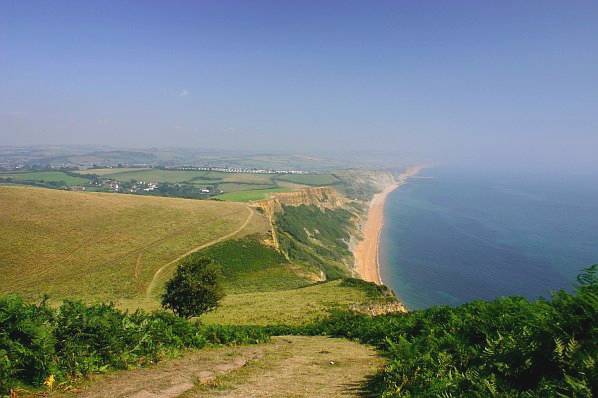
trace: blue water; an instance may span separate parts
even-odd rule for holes
[[[520,295],[530,298],[549,297],[552,290],[573,288],[576,276],[584,267],[598,262],[598,176],[583,176],[482,174],[436,169],[424,170],[420,175],[432,178],[415,178],[389,195],[385,210],[385,224],[381,239],[380,259],[382,279],[411,310],[438,304],[456,305],[475,299],[490,299],[505,295]]]

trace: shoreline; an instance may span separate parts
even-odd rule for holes
[[[401,173],[394,183],[387,186],[380,192],[374,195],[369,204],[365,223],[362,226],[361,230],[363,237],[356,245],[353,251],[355,262],[355,270],[363,280],[381,285],[383,282],[381,278],[379,255],[380,249],[380,241],[384,223],[384,211],[386,200],[389,194],[407,182],[408,178],[420,173],[422,166],[411,166]]]

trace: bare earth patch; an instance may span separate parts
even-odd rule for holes
[[[233,397],[349,397],[363,396],[366,383],[383,365],[383,361],[372,348],[348,340],[323,337],[283,336],[273,338],[271,343],[251,346],[214,348],[193,352],[175,360],[168,360],[149,368],[118,372],[103,376],[99,376],[77,391],[52,394],[52,397],[83,397],[87,398],[110,397],[150,398]]]

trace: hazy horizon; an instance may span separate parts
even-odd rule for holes
[[[598,53],[598,5],[591,2],[438,2],[235,2],[57,2],[4,3],[0,15],[0,72],[3,77],[0,89],[0,139],[2,145],[104,145],[122,148],[209,148],[265,152],[332,153],[380,152],[429,162],[543,169],[598,170],[593,156],[598,144]]]

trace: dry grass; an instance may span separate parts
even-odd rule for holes
[[[250,211],[244,204],[113,194],[71,192],[27,187],[1,187],[0,189],[0,270],[2,274],[1,293],[18,292],[32,298],[48,292],[55,300],[70,297],[82,298],[89,301],[126,299],[131,306],[138,298],[144,304],[143,294],[154,274],[161,266],[196,246],[204,244],[232,232],[244,223]],[[264,220],[255,213],[251,223],[240,234],[262,232],[266,227]]]

